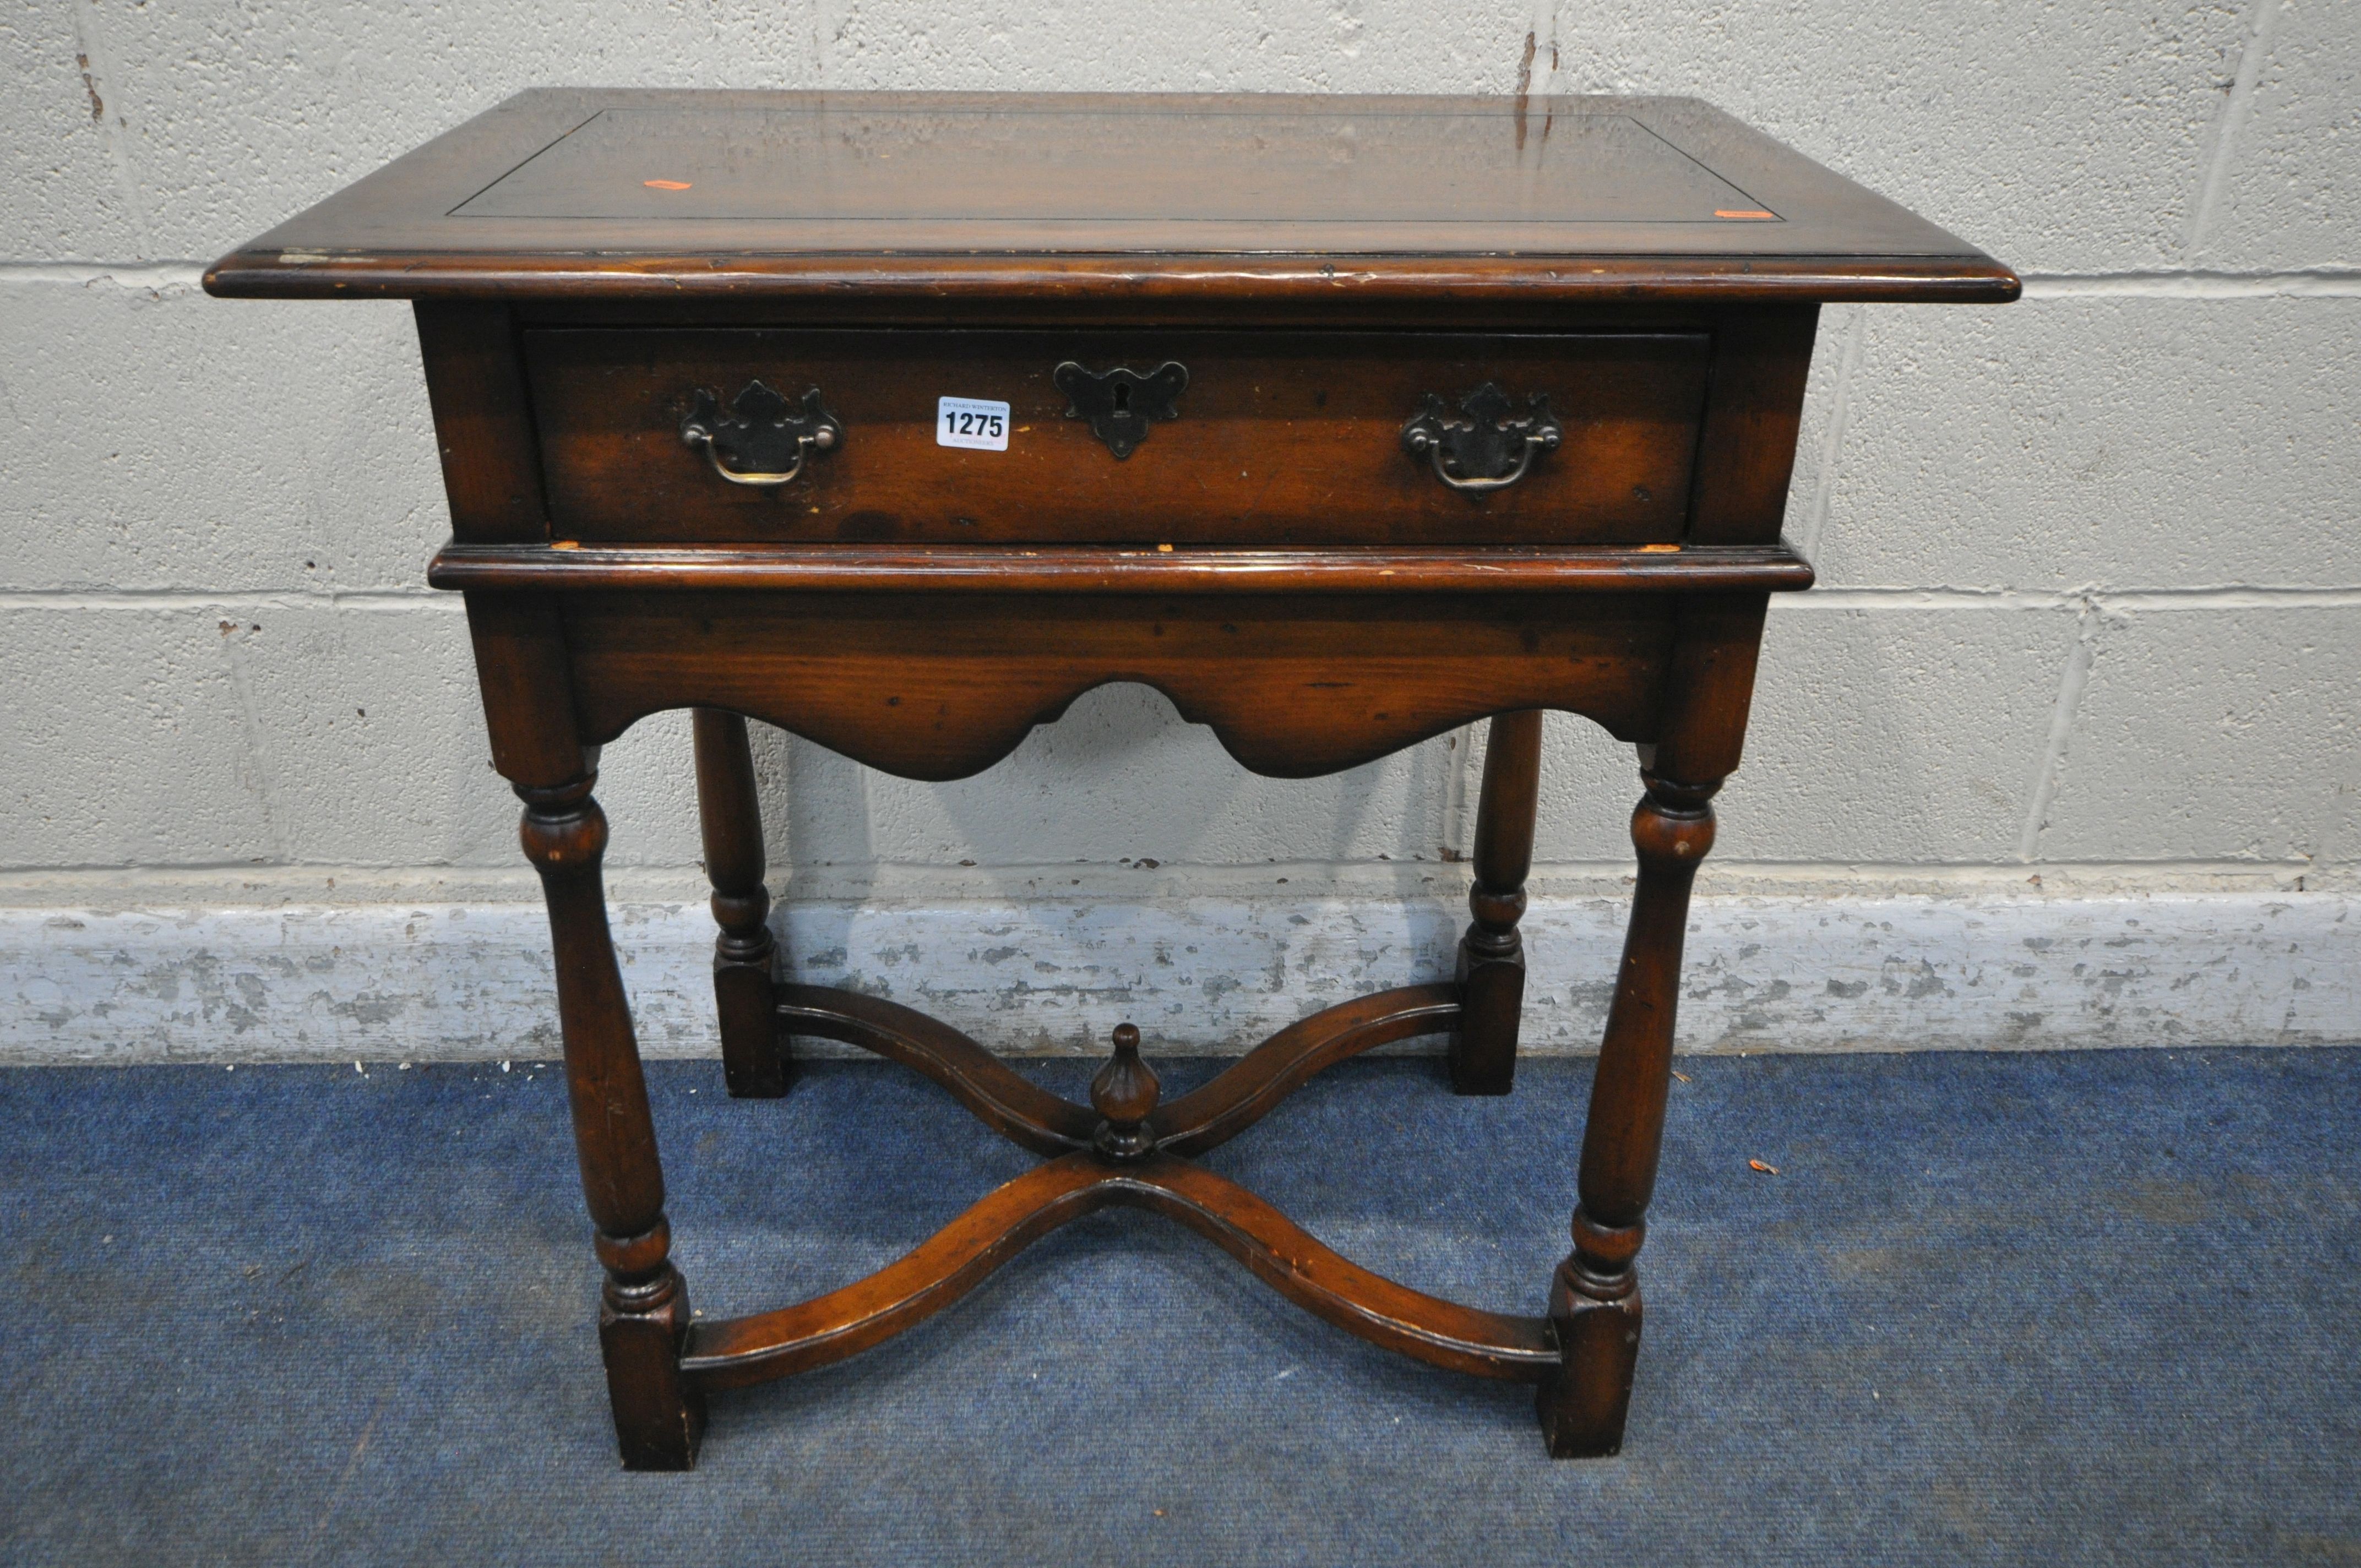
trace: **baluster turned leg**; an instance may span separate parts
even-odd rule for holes
[[[600,868],[609,835],[605,817],[591,795],[596,772],[555,787],[516,786],[526,806],[520,829],[523,848],[541,876],[551,919],[562,1031],[580,1171],[598,1255],[606,1271],[600,1318],[601,1344],[623,1464],[633,1470],[684,1470],[692,1467],[704,1422],[703,1399],[681,1376],[678,1358],[692,1317],[685,1280],[671,1262],[663,1180],[642,1067],[608,925]]]
[[[697,777],[704,852],[713,892],[710,907],[721,930],[716,943],[714,979],[726,1084],[731,1096],[774,1098],[787,1092],[793,1063],[777,1026],[773,989],[777,947],[767,922],[770,906],[758,796],[745,720],[735,713],[699,708],[693,715]]]
[[[1541,710],[1500,714],[1491,718],[1473,849],[1475,878],[1469,899],[1473,919],[1459,946],[1456,977],[1462,990],[1460,1022],[1449,1040],[1448,1059],[1451,1085],[1457,1094],[1504,1095],[1512,1090],[1526,964],[1518,924],[1527,905],[1523,885],[1530,869],[1535,822],[1543,725]]]
[[[1560,1458],[1613,1454],[1621,1447],[1642,1332],[1642,1304],[1636,1266],[1659,1158],[1669,1083],[1682,953],[1691,886],[1716,832],[1710,799],[1741,760],[1767,602],[1762,594],[1692,595],[1679,609],[1657,742],[1639,748],[1645,793],[1631,819],[1639,871],[1627,937],[1594,1081],[1582,1152],[1573,1251],[1554,1273],[1548,1307],[1559,1343],[1561,1368],[1539,1391],[1538,1409],[1550,1453]]]
[[[1636,1267],[1662,1141],[1674,1037],[1681,957],[1691,887],[1699,863],[1713,843],[1716,822],[1708,802],[1720,782],[1677,783],[1643,771],[1646,792],[1631,823],[1640,867],[1627,938],[1593,1087],[1579,1172],[1580,1202],[1572,1223],[1575,1249],[1555,1272],[1548,1309],[1559,1338],[1563,1368],[1539,1393],[1539,1411],[1553,1457],[1611,1455],[1620,1449],[1641,1338],[1642,1309]]]

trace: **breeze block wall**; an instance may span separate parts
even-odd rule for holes
[[[1685,1049],[2324,1043],[2361,1033],[2361,7],[2328,0],[1887,7],[1825,0],[1498,5],[984,3],[309,5],[291,0],[9,0],[0,129],[0,1045],[6,1060],[534,1056],[554,1051],[544,927],[482,734],[458,603],[422,583],[446,525],[411,318],[402,305],[218,302],[196,287],[205,260],[521,87],[555,83],[926,89],[1688,93],[1706,98],[1992,250],[2027,278],[2011,307],[1835,307],[1826,313],[1787,526],[1825,586],[1774,608],[1750,757],[1730,786],[1694,924]],[[780,924],[798,973],[914,1000],[1010,1050],[1093,1050],[1127,1016],[1163,1051],[1235,1048],[1324,1001],[1443,971],[1463,909],[1480,725],[1335,779],[1288,784],[1248,776],[1150,690],[1096,691],[985,776],[940,786],[890,780],[777,732],[760,733]],[[713,1051],[686,718],[667,715],[610,748],[605,767],[618,933],[651,1052]],[[1553,717],[1531,942],[1528,1038],[1542,1050],[1593,1045],[1619,939],[1632,759],[1577,719]]]

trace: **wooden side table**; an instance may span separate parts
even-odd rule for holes
[[[1374,1343],[1472,1375],[1532,1381],[1553,1455],[1611,1454],[1620,1444],[1642,1321],[1635,1265],[1660,1147],[1688,889],[1715,833],[1710,797],[1739,761],[1767,596],[1812,580],[1778,536],[1818,305],[1825,301],[2009,301],[2017,280],[1974,248],[1695,102],[1674,100],[1012,96],[544,91],[509,101],[222,259],[205,278],[216,295],[414,300],[455,531],[429,581],[465,592],[496,765],[525,802],[522,839],[546,887],[580,1171],[606,1278],[598,1323],[624,1464],[674,1470],[694,1463],[707,1394],[841,1360],[939,1310],[1038,1235],[1109,1203],[1153,1210],[1196,1229],[1293,1301]],[[1468,927],[1455,972],[1334,1007],[1287,1027],[1202,1088],[1166,1102],[1126,1024],[1084,1107],[1039,1091],[955,1029],[897,1004],[781,979],[744,718],[763,718],[884,771],[931,781],[980,772],[1089,687],[1145,681],[1258,773],[1315,776],[1489,717]],[[995,1130],[1044,1157],[900,1262],[845,1289],[763,1315],[695,1322],[670,1248],[659,1156],[603,903],[597,749],[645,714],[689,707],[713,904],[720,1042],[733,1094],[785,1093],[795,1035],[850,1041],[926,1074]],[[1639,749],[1638,884],[1584,1137],[1573,1245],[1535,1317],[1479,1311],[1411,1290],[1353,1265],[1192,1157],[1240,1133],[1320,1069],[1387,1041],[1444,1033],[1457,1093],[1510,1091],[1524,976],[1521,939],[1543,708],[1580,713]]]

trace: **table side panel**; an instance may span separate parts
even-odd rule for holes
[[[1689,510],[1689,543],[1707,546],[1773,544],[1779,540],[1794,465],[1819,307],[1806,303],[1721,313],[1714,324],[1711,377]]]
[[[1626,741],[1653,740],[1680,599],[1663,594],[1416,595],[1376,603],[1349,595],[1141,598],[859,595],[576,593],[560,596],[583,738],[604,742],[648,713],[691,705],[726,708],[791,730],[886,773],[928,781],[971,776],[1008,754],[1035,725],[1053,720],[1082,692],[1112,682],[1142,682],[1166,694],[1187,720],[1208,725],[1245,767],[1273,777],[1312,777],[1342,771],[1494,712],[1544,707],[1584,714]]]
[[[419,301],[413,307],[455,537],[471,544],[544,542],[549,537],[538,450],[513,313],[503,303],[463,301]]]

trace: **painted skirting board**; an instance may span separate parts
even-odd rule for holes
[[[1684,1050],[1858,1050],[2344,1043],[2361,1036],[2361,901],[2341,893],[2108,898],[1701,898],[1692,914],[1678,1041]],[[545,926],[538,906],[508,903],[91,912],[52,909],[0,910],[0,1060],[17,1062],[207,1060],[547,1058],[558,1054]],[[928,1011],[1010,1053],[1098,1052],[1113,1025],[1129,1019],[1165,1054],[1238,1051],[1301,1014],[1363,992],[1446,975],[1461,915],[1443,903],[1195,901],[1123,903],[794,904],[778,916],[797,979],[851,987]],[[1623,905],[1609,898],[1537,899],[1524,922],[1531,964],[1524,1040],[1538,1052],[1595,1049],[1620,948]],[[619,904],[613,920],[643,1050],[655,1057],[714,1055],[708,916],[700,904]]]

